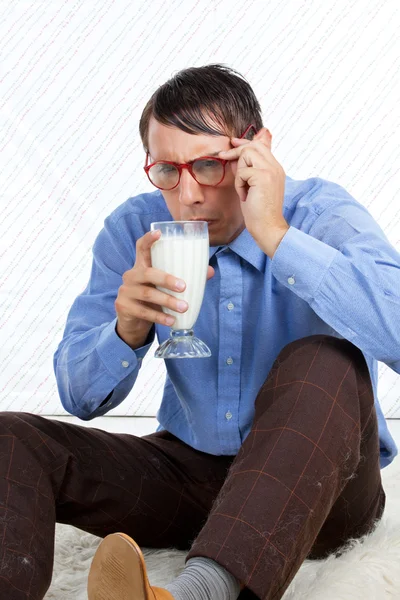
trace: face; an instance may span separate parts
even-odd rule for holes
[[[204,220],[209,221],[210,246],[226,245],[238,236],[245,227],[244,221],[240,206],[240,201],[234,186],[234,175],[231,162],[227,162],[225,168],[225,176],[222,182],[216,187],[204,186],[198,184],[187,169],[183,169],[180,182],[174,190],[161,190],[168,209],[174,220]],[[186,163],[203,156],[209,156],[219,151],[232,149],[229,137],[189,134],[177,128],[165,126],[151,117],[149,124],[148,138],[150,157],[150,161],[166,160],[178,163]]]

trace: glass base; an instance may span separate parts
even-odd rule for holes
[[[203,358],[211,356],[211,351],[205,343],[195,336],[193,330],[171,330],[169,339],[165,340],[157,349],[154,355],[157,358],[162,358],[166,359],[173,358]]]

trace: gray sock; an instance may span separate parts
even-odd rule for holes
[[[189,560],[181,574],[170,584],[165,587],[176,600],[237,600],[240,592],[240,584],[232,575],[216,562],[208,558],[200,557],[194,557]]]

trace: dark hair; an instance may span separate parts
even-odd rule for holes
[[[151,115],[160,123],[176,127],[190,134],[225,135],[231,137],[240,137],[250,124],[254,124],[257,131],[263,126],[262,122],[260,105],[251,87],[244,77],[234,70],[221,64],[213,64],[204,66],[188,68],[180,71],[155,91],[146,105],[140,118],[139,129],[144,149],[148,152],[148,128]]]

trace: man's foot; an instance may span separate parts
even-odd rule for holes
[[[147,572],[143,555],[138,545],[127,535],[123,533],[115,533],[107,536],[100,544],[93,558],[88,578],[88,600],[174,600],[172,595],[166,589],[150,586],[147,576]]]

